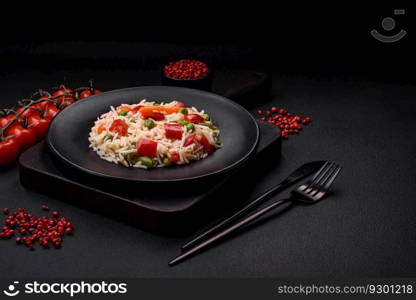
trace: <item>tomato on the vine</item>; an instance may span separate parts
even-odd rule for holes
[[[16,114],[10,114],[4,117],[0,118],[0,128],[4,128],[5,127],[14,119],[15,115]],[[16,120],[13,124],[13,125],[17,124],[17,122]]]
[[[75,100],[71,97],[66,98],[65,101],[64,99],[60,105],[59,104],[60,109],[63,109],[69,106],[75,102]]]
[[[38,108],[34,107],[30,107],[24,111],[20,116],[19,119],[22,120],[29,117],[33,115],[40,115],[40,112]],[[26,108],[23,106],[18,109],[17,109],[16,113],[20,113]]]
[[[35,101],[45,100],[34,105],[34,107],[36,107],[42,110],[42,111],[45,110],[46,106],[50,105],[48,104],[53,104],[53,100],[52,102],[48,96],[43,96],[41,97],[37,100]]]
[[[78,99],[80,100],[88,97],[94,95],[101,93],[102,93],[102,91],[92,88],[94,89],[86,89],[79,94]]]
[[[20,150],[23,151],[27,149],[36,143],[36,137],[34,133],[31,129],[22,127],[21,125],[17,124],[17,125],[10,126],[6,132],[6,136],[11,136],[19,146]]]
[[[32,130],[36,137],[38,141],[43,139],[47,134],[50,122],[50,120],[48,119],[43,118],[37,115],[35,115],[29,117],[27,123],[29,128]]]
[[[49,103],[46,107],[44,111],[43,117],[46,119],[52,120],[60,111],[54,104]]]
[[[2,141],[0,141],[0,164],[1,166],[8,165],[14,162],[16,159],[19,153],[19,146],[15,139],[13,138],[9,138]]]
[[[60,104],[69,97],[73,98],[72,97],[73,93],[73,90],[64,86],[61,87],[61,88],[55,91],[52,95],[52,96],[57,103]]]

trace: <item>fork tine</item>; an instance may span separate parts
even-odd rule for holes
[[[326,161],[326,162],[314,175],[311,179],[310,179],[304,184],[299,187],[298,190],[303,191],[304,191],[310,187],[317,178],[319,175],[320,177],[321,172],[326,169],[326,168],[330,163],[330,161]]]
[[[334,167],[325,179],[316,189],[311,195],[312,196],[316,198],[320,198],[324,196],[328,191],[333,182],[337,176],[341,169],[341,167],[337,165],[335,165],[335,169]]]
[[[325,164],[325,168],[321,168],[314,177],[312,181],[309,185],[305,192],[308,193],[313,192],[317,189],[315,188],[320,185],[323,179],[325,179],[327,175],[331,170],[335,164],[336,163],[330,162],[327,163],[329,164]]]

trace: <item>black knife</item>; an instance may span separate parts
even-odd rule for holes
[[[314,173],[320,169],[324,165],[326,161],[314,161],[305,164],[301,166],[291,173],[287,178],[282,181],[277,185],[267,191],[261,196],[252,201],[242,208],[228,217],[222,220],[215,225],[204,231],[196,236],[186,243],[181,247],[182,251],[189,249],[228,224],[234,221],[248,212],[252,209],[258,206],[268,199],[272,196],[298,181]]]

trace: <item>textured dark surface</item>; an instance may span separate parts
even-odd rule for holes
[[[14,278],[21,276],[56,278],[63,277],[85,278],[106,277],[328,277],[358,276],[363,277],[416,276],[416,236],[415,232],[416,218],[415,164],[416,148],[414,136],[414,125],[416,87],[402,84],[397,85],[367,81],[317,80],[304,77],[284,76],[274,73],[274,97],[272,102],[263,104],[264,108],[274,104],[304,116],[311,115],[314,121],[298,136],[293,136],[283,143],[282,160],[269,171],[259,164],[256,172],[245,180],[257,182],[256,188],[246,195],[248,200],[283,178],[298,165],[311,160],[332,159],[344,167],[329,197],[315,206],[293,208],[252,228],[225,243],[173,268],[167,267],[167,261],[174,256],[185,239],[157,236],[55,199],[24,189],[19,183],[17,167],[0,171],[0,206],[13,209],[23,207],[37,214],[42,203],[58,210],[75,224],[76,234],[65,239],[61,250],[37,250],[32,252],[9,241],[0,241],[0,264],[5,272],[0,276]],[[100,88],[107,90],[157,82],[159,72],[104,71],[96,72],[85,71],[77,73],[16,73],[2,76],[0,82],[1,106],[7,106],[38,88],[52,86],[65,75],[77,80],[74,85],[94,77]],[[236,75],[229,72],[217,73],[215,79],[217,91],[221,91]],[[225,191],[221,201],[233,199],[234,191]]]
[[[260,139],[252,158],[239,167],[225,174],[208,179],[182,183],[178,182],[166,183],[124,183],[110,182],[81,172],[67,166],[53,156],[44,142],[35,145],[19,157],[19,166],[20,180],[23,186],[45,194],[55,196],[84,208],[89,208],[95,212],[101,212],[110,216],[117,216],[124,221],[152,232],[161,233],[174,236],[184,236],[194,233],[196,227],[202,226],[219,215],[224,210],[240,203],[237,198],[226,203],[220,201],[216,195],[221,193],[223,188],[234,189],[239,188],[240,195],[244,195],[244,191],[255,186],[254,182],[250,185],[245,185],[246,190],[241,188],[241,180],[250,175],[256,164],[269,159],[270,151],[279,161],[281,150],[281,143],[280,130],[275,126],[266,122],[259,121]],[[44,181],[56,188],[52,191],[42,184]]]

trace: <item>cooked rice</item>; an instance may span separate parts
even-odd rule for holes
[[[180,155],[177,164],[188,164],[190,161],[203,159],[209,155],[204,151],[204,147],[197,143],[192,143],[185,147],[184,142],[192,133],[204,135],[211,145],[215,148],[220,148],[219,138],[220,130],[214,126],[211,121],[204,121],[205,125],[209,124],[213,126],[206,126],[197,124],[193,124],[195,128],[195,132],[189,132],[183,127],[182,139],[178,140],[165,138],[164,123],[175,123],[183,119],[184,115],[180,113],[165,114],[165,120],[158,121],[153,119],[155,126],[150,129],[144,126],[145,121],[140,112],[134,113],[130,111],[124,116],[119,115],[117,108],[111,107],[110,111],[100,116],[95,122],[91,130],[89,138],[90,146],[101,158],[107,161],[128,166],[143,168],[148,168],[138,160],[133,162],[129,158],[129,154],[134,155],[136,152],[136,142],[143,138],[157,142],[157,155],[153,160],[153,167],[161,167],[166,166],[163,159],[171,157],[172,153],[176,152]],[[119,119],[125,121],[128,125],[127,136],[121,136],[116,132],[109,131],[109,129],[113,121]],[[147,106],[162,105],[166,107],[175,107],[176,100],[166,104],[162,103],[149,102],[144,99],[137,104],[123,104],[118,107],[124,106],[133,109],[137,106]],[[188,113],[197,114],[203,117],[204,111],[198,111],[195,107],[187,108]],[[103,126],[104,130],[100,133],[97,132],[98,128]],[[112,138],[104,138],[112,134]]]

